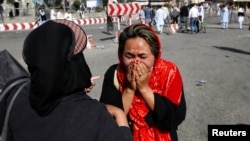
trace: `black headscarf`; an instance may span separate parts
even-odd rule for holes
[[[91,83],[91,73],[89,68],[85,60],[84,56],[82,52],[85,48],[87,43],[87,37],[85,33],[81,27],[71,21],[63,20],[56,20],[54,21],[48,21],[42,25],[31,32],[27,37],[24,42],[23,53],[23,57],[25,61],[28,66],[28,69],[31,75],[30,96],[30,102],[33,109],[41,116],[45,116],[52,112],[61,101],[62,97],[80,92],[84,93],[84,89],[90,87]]]

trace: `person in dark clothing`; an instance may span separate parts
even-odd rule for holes
[[[5,23],[4,22],[4,15],[3,17],[4,10],[1,4],[0,6],[0,18],[1,22]]]
[[[250,21],[250,14],[247,15],[247,16]],[[249,25],[248,29],[250,30],[250,22]]]
[[[86,48],[87,40],[87,36],[82,28],[71,20],[59,20],[48,21],[31,32],[25,39],[23,49],[23,57],[28,67],[30,74],[30,84],[24,87],[16,99],[11,112],[9,120],[8,135],[7,141],[119,141],[133,141],[132,134],[129,128],[125,113],[120,109],[114,106],[101,103],[96,100],[91,98],[86,94],[85,90],[93,85],[91,81],[92,75],[82,51]],[[6,99],[7,104],[10,99]],[[1,115],[4,112],[0,111]]]
[[[9,18],[12,19],[14,18],[13,10],[11,9],[10,8],[9,14]]]
[[[177,6],[176,3],[173,7],[172,16],[172,24],[178,24],[178,19],[180,15],[180,10]]]
[[[186,104],[184,94],[184,90],[181,75],[177,66],[171,61],[161,58],[161,45],[159,37],[155,31],[147,25],[139,24],[135,24],[125,28],[119,37],[118,58],[120,63],[111,65],[105,73],[100,101],[109,104],[114,105],[124,110],[128,117],[131,129],[133,131],[134,141],[178,141],[177,131],[178,127],[186,117]]]
[[[112,16],[108,16],[107,14],[107,33],[111,35],[113,33],[114,27],[113,20]]]
[[[38,10],[38,15],[39,15],[37,19],[38,20],[36,20],[34,25],[38,24],[38,26],[40,26],[47,21],[47,19],[46,14],[44,9],[40,8]]]
[[[155,26],[156,25],[155,18],[156,12],[156,8],[157,7],[153,6],[152,6],[151,10],[152,8],[151,13],[152,17],[151,20],[151,24],[150,22],[151,27]]]
[[[145,24],[151,27],[153,26],[151,24],[152,20],[152,16],[153,18],[152,14],[152,10],[151,5],[148,5],[148,7],[146,7],[144,12],[145,14]]]
[[[185,25],[185,29],[187,32],[188,28],[188,22],[189,10],[188,5],[189,4],[185,3],[184,4],[180,9],[180,23],[181,21],[180,27],[181,31],[183,29],[183,25]]]
[[[108,11],[106,11],[107,19],[107,34],[112,35],[114,29],[113,18],[113,17],[108,14]],[[113,4],[117,3],[117,1],[113,1]],[[117,19],[120,20],[120,19],[121,18]]]

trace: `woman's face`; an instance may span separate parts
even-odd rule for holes
[[[155,60],[155,58],[150,49],[150,47],[148,43],[142,38],[138,37],[134,38],[132,38],[128,39],[125,43],[124,50],[122,56],[122,60],[124,64],[126,69],[127,69],[130,64],[134,62],[141,62],[145,64],[149,70],[150,71],[153,67]]]

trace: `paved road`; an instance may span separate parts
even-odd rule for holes
[[[161,34],[160,37],[163,45],[162,52],[162,56],[167,59],[171,60],[179,66],[183,78],[184,88],[187,104],[187,115],[186,120],[180,126],[178,131],[179,137],[179,141],[207,141],[207,124],[234,124],[241,123],[250,124],[250,45],[250,32],[245,24],[244,30],[239,30],[236,23],[232,23],[229,30],[221,30],[217,23],[218,17],[213,17],[207,25],[207,33],[200,33],[196,35],[191,35],[187,33],[179,33],[171,35]],[[104,45],[106,49],[89,49],[84,51],[87,60],[94,76],[99,74],[102,78],[96,81],[97,85],[89,95],[98,100],[100,95],[103,77],[105,70],[112,64],[117,62],[117,44],[113,42],[112,37],[101,32],[105,30],[105,24],[87,26],[83,27],[88,34],[92,34],[97,45]],[[17,33],[13,32],[0,33],[0,50],[7,49],[24,65],[21,54],[22,46],[24,40],[29,31],[21,31]],[[197,86],[197,81],[202,79],[208,82],[201,86]]]

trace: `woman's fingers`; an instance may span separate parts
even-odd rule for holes
[[[100,76],[94,76],[92,77],[91,78],[91,86],[87,88],[85,88],[84,92],[85,90],[85,94],[86,93],[92,92],[91,91],[96,84],[94,81],[95,80],[100,79]]]

